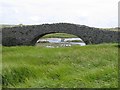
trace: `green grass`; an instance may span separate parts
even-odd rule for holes
[[[95,45],[81,46],[83,47],[77,46],[68,47],[56,48],[52,48],[34,47],[30,46],[14,47],[3,47],[3,59],[2,63],[3,65],[2,69],[3,73],[2,72],[3,82],[3,87],[9,87],[14,88],[12,87],[19,88],[114,88],[118,87],[118,51],[117,44],[103,44],[99,45]]]
[[[71,34],[61,33],[52,33],[54,34],[49,34],[42,37],[43,38],[79,38],[76,36]]]

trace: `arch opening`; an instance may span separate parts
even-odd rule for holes
[[[52,32],[54,33],[47,33],[39,36],[34,39],[35,45],[37,46],[52,47],[66,47],[76,45],[82,46],[86,45],[84,41],[82,39],[75,35],[66,33],[58,33]]]

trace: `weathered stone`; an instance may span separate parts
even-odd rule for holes
[[[120,41],[120,39],[118,37],[118,31],[112,31],[104,30],[97,28],[89,27],[84,25],[80,25],[64,23],[60,23],[56,24],[47,24],[39,25],[23,26],[16,27],[4,28],[2,30],[2,45],[7,46],[25,45],[35,45],[35,44],[39,38],[47,34],[54,33],[63,33],[72,34],[77,36],[83,40],[86,44],[92,44],[107,43],[116,42]]]

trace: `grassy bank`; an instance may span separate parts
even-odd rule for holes
[[[25,88],[23,87],[30,88],[28,87],[37,88],[58,88],[62,87],[67,88],[108,88],[112,87],[113,88],[117,87],[118,83],[118,64],[118,51],[117,44],[102,44],[104,45],[99,45],[81,46],[83,47],[77,46],[67,47],[57,48],[53,48],[33,47],[26,47],[28,46],[20,47],[3,47],[3,66],[2,71],[3,69],[3,76],[2,74],[3,80],[3,87],[16,87]]]
[[[61,33],[52,33],[54,34],[49,34],[42,37],[43,38],[79,38],[76,36],[71,34]]]

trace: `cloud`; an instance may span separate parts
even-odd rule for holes
[[[70,23],[83,24],[90,26],[99,27],[115,27],[117,26],[117,22],[118,16],[117,17],[118,11],[117,13],[118,4],[118,0],[1,0],[0,3],[0,7],[2,10],[0,13],[3,16],[0,16],[1,17],[1,21],[0,23],[13,24],[17,24],[21,23],[26,24],[34,24],[51,23],[66,22]]]

